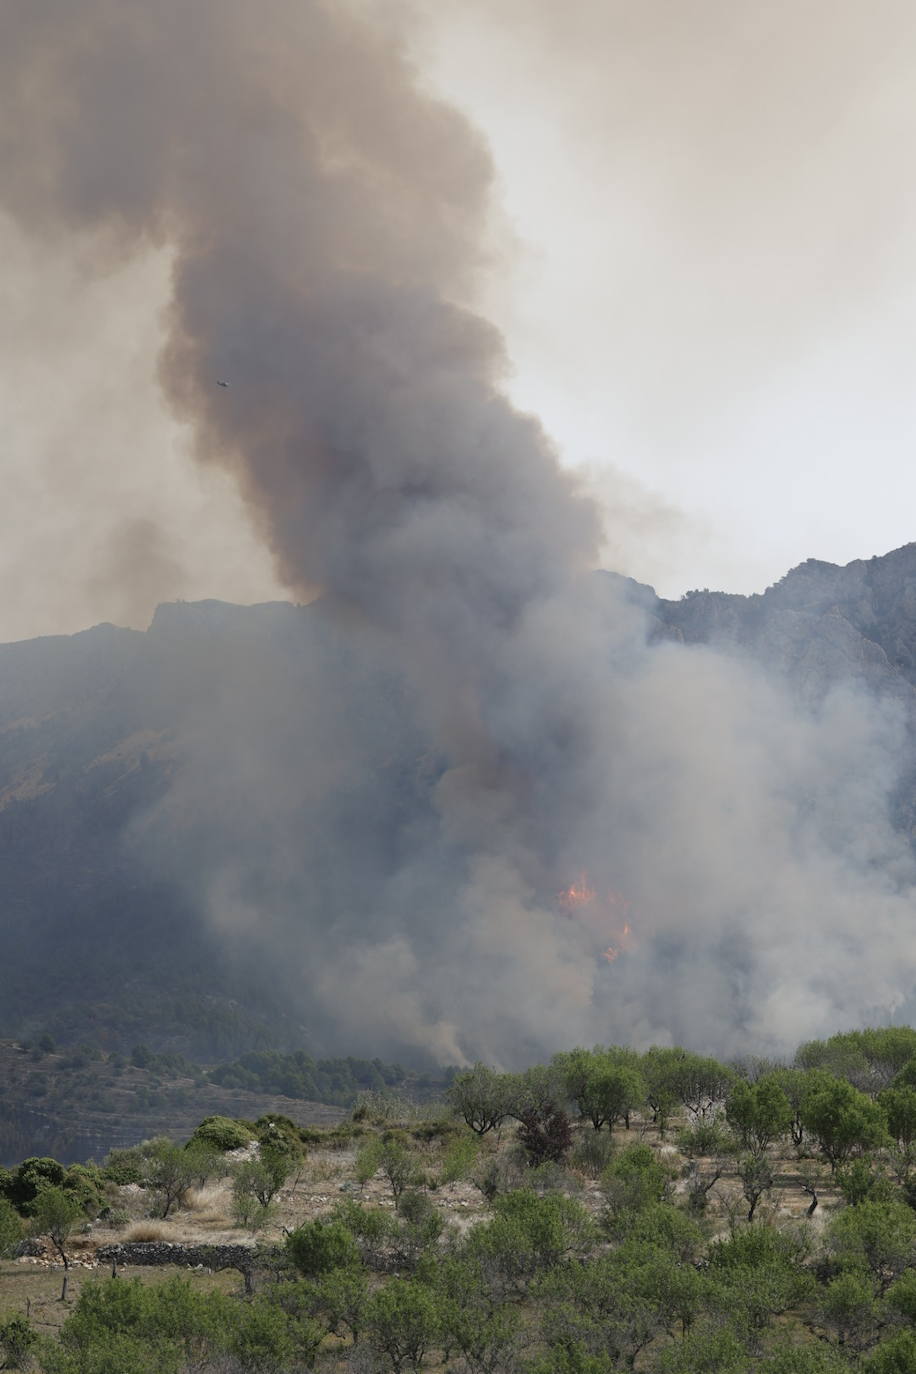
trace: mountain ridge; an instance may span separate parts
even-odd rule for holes
[[[212,1060],[262,1046],[375,1052],[374,1046],[321,1044],[321,1030],[276,981],[275,970],[246,935],[243,960],[202,917],[193,882],[176,883],[172,865],[187,832],[186,872],[213,837],[195,829],[209,798],[193,795],[162,830],[162,804],[181,780],[188,751],[247,752],[255,762],[277,745],[264,722],[281,720],[283,750],[295,739],[299,700],[324,702],[319,719],[359,741],[360,777],[337,779],[327,795],[366,852],[387,855],[422,818],[441,766],[424,745],[393,674],[378,673],[319,601],[304,607],[278,601],[247,607],[209,600],[161,605],[145,632],[102,624],[78,633],[0,645],[0,882],[5,959],[0,974],[0,1034],[19,1038],[49,1031],[62,1044],[86,1039],[123,1052],[138,1041]],[[652,588],[614,573],[603,573],[609,596],[621,596],[645,616],[649,641],[710,648],[766,665],[810,708],[839,687],[868,692],[903,716],[910,748],[894,797],[894,822],[912,841],[916,813],[916,542],[885,555],[841,567],[810,558],[759,595],[693,591],[676,601],[659,598]],[[348,876],[323,872],[320,845],[312,861],[318,885],[356,905],[365,900],[355,876],[351,895],[338,895]],[[301,758],[281,761],[284,786],[319,766],[303,744]],[[296,812],[297,798],[269,798],[264,837],[272,843],[271,818]]]

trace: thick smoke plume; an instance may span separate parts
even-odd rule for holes
[[[321,0],[161,0],[154,7],[136,0],[36,0],[6,12],[0,66],[0,204],[40,238],[92,233],[100,268],[153,245],[171,251],[173,287],[160,380],[172,407],[193,425],[198,458],[233,471],[285,582],[299,596],[323,595],[309,658],[282,680],[255,663],[192,718],[188,765],[144,838],[163,849],[229,938],[262,946],[329,1043],[426,1051],[450,1061],[481,1054],[507,1061],[585,1039],[685,1039],[713,1047],[785,1042],[898,1005],[909,984],[912,862],[886,814],[903,723],[892,707],[842,691],[803,714],[751,668],[675,645],[648,648],[642,615],[592,573],[600,516],[561,467],[536,421],[513,410],[499,390],[506,361],[499,335],[469,308],[483,260],[491,170],[485,148],[461,116],[424,93],[393,15]],[[578,905],[560,897],[582,872],[595,899]]]

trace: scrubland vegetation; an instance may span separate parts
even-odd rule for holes
[[[113,1152],[100,1164],[65,1166],[50,1158],[30,1158],[0,1176],[0,1367],[58,1374],[277,1374],[305,1370],[392,1374],[429,1369],[465,1374],[741,1374],[757,1370],[778,1374],[902,1374],[916,1369],[916,1031],[903,1027],[849,1033],[802,1046],[791,1065],[758,1060],[726,1065],[679,1048],[573,1050],[517,1075],[478,1065],[455,1076],[444,1101],[418,1104],[380,1090],[363,1094],[345,1123],[317,1130],[271,1114],[252,1122],[211,1115],[183,1142],[160,1138]]]

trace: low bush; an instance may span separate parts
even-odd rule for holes
[[[200,1141],[224,1153],[243,1148],[253,1140],[255,1133],[250,1127],[238,1120],[218,1115],[214,1115],[204,1119],[197,1127],[191,1137],[191,1141]]]

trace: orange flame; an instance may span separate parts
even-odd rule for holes
[[[568,887],[558,894],[557,901],[562,912],[571,919],[577,919],[593,930],[599,938],[603,933],[606,940],[609,926],[614,940],[600,951],[600,957],[610,963],[614,963],[632,942],[632,929],[628,919],[616,930],[617,921],[629,912],[630,902],[621,894],[611,889],[603,899],[599,898],[587,875],[584,871]]]
[[[582,873],[577,880],[559,894],[558,898],[559,904],[563,910],[569,913],[583,906],[590,905],[595,899],[597,894],[590,885],[586,874]]]

